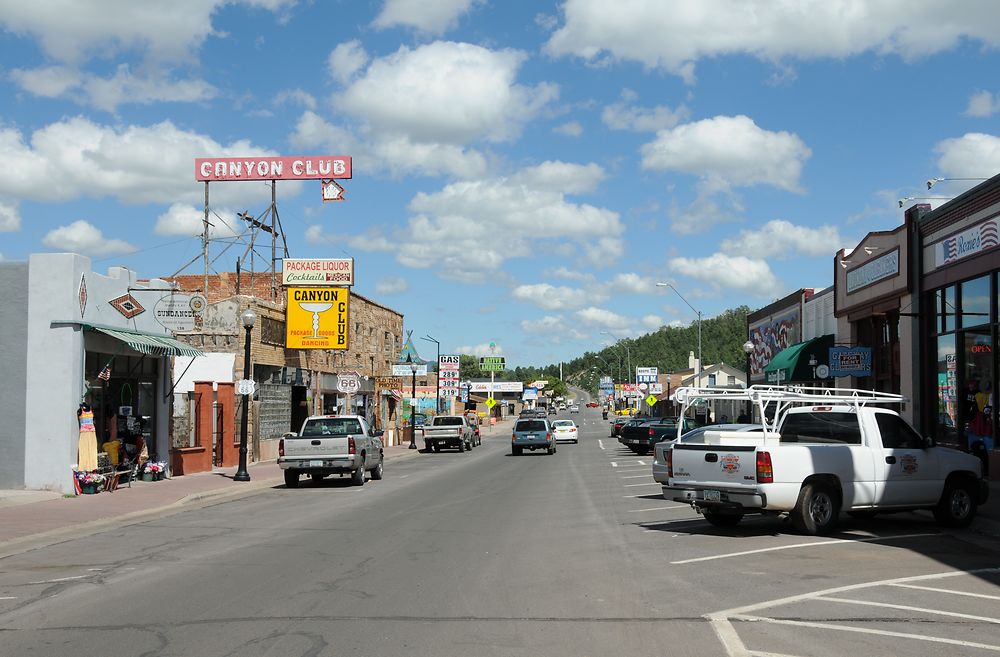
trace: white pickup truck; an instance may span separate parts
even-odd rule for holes
[[[674,394],[681,404],[720,396],[737,400],[737,392],[757,406],[760,416],[766,418],[763,432],[707,431],[697,440],[674,441],[665,454],[668,478],[663,490],[664,498],[689,503],[715,526],[734,526],[747,514],[788,514],[796,529],[811,535],[826,534],[834,529],[841,511],[864,518],[878,513],[929,508],[940,523],[950,526],[967,526],[989,494],[979,459],[967,453],[941,447],[916,433],[895,411],[875,406],[905,402],[901,396],[860,390],[754,386],[744,391],[716,391],[683,387]]]
[[[298,486],[300,475],[307,474],[314,480],[320,480],[330,474],[350,474],[355,485],[364,485],[365,473],[370,472],[372,480],[381,480],[383,476],[383,446],[380,438],[383,432],[370,428],[364,417],[353,415],[325,415],[307,417],[298,433],[286,433],[279,443],[278,465],[284,472],[286,487],[293,488]]]
[[[466,416],[456,415],[443,415],[434,417],[429,425],[423,425],[423,439],[426,451],[437,451],[442,448],[449,447],[455,447],[461,452],[471,450],[477,443],[478,438],[475,430]]]

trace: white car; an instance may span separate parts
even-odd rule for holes
[[[557,443],[566,442],[578,443],[578,428],[574,421],[570,420],[557,420],[552,423],[555,439]]]
[[[580,409],[579,405],[573,405],[569,408],[570,413],[579,413]]]

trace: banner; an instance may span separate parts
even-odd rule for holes
[[[347,288],[303,288],[287,288],[286,313],[286,332],[285,347],[289,349],[314,349],[347,350],[349,345],[349,327],[348,318],[350,294]]]

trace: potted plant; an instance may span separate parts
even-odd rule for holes
[[[153,462],[147,462],[143,468],[142,477],[142,481],[156,481],[156,476],[157,464]]]
[[[99,492],[101,486],[105,483],[106,479],[104,475],[99,473],[85,472],[76,473],[82,494],[95,494]]]
[[[165,479],[166,469],[166,462],[158,461],[153,464],[154,468],[154,480],[158,481]]]

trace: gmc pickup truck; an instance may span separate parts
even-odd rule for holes
[[[279,442],[278,466],[284,471],[284,478],[287,488],[298,487],[300,475],[307,474],[316,482],[330,474],[350,474],[354,484],[359,486],[365,484],[365,473],[370,472],[371,480],[381,480],[383,476],[383,446],[380,438],[383,432],[371,429],[364,417],[352,415],[327,415],[307,417],[298,433],[287,433]]]
[[[912,429],[895,411],[874,406],[906,402],[904,397],[871,391],[815,388],[754,386],[744,391],[715,392],[727,399],[738,399],[732,392],[740,392],[758,407],[760,417],[766,418],[763,432],[707,431],[696,441],[674,441],[665,454],[669,480],[663,488],[664,498],[689,503],[715,526],[734,527],[747,514],[787,514],[798,531],[815,536],[832,532],[842,510],[856,517],[870,517],[880,513],[929,508],[942,525],[957,527],[967,526],[989,494],[979,459],[971,454],[938,446]],[[696,398],[713,398],[713,391],[681,388],[675,398],[683,404]]]
[[[460,452],[471,450],[477,440],[475,432],[467,417],[459,415],[452,416],[436,416],[429,425],[424,425],[423,432],[423,439],[426,451],[432,451],[436,452],[440,449],[446,447],[456,447]]]

